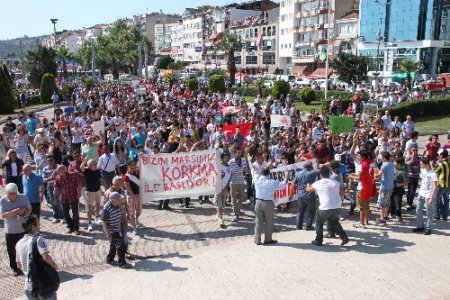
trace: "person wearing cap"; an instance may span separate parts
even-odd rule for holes
[[[103,230],[107,238],[110,242],[110,248],[106,258],[106,263],[113,265],[117,265],[121,268],[128,269],[132,267],[131,265],[126,262],[125,258],[126,248],[121,226],[122,226],[123,212],[122,203],[125,197],[118,192],[112,191],[114,192],[109,193],[109,200],[105,205],[103,210],[102,217]],[[117,254],[118,261],[113,260]]]
[[[35,241],[37,249],[44,262],[49,266],[56,271],[58,270],[58,266],[54,261],[50,254],[44,238],[40,233],[40,221],[38,217],[34,215],[31,215],[24,219],[21,225],[25,233],[23,237],[16,245],[16,260],[17,268],[24,272],[25,284],[25,294],[28,299],[37,299],[56,300],[57,298],[56,291],[49,294],[44,297],[40,296],[40,295],[36,297],[33,292],[33,283],[32,285],[33,278],[29,278],[30,264],[31,266],[30,256],[33,252],[34,244],[33,246],[33,241]]]
[[[19,276],[22,275],[22,271],[17,267],[16,260],[16,244],[24,236],[24,231],[21,224],[23,218],[31,213],[31,206],[25,195],[19,194],[18,186],[14,183],[8,183],[5,188],[5,195],[0,198],[0,211],[1,217],[4,221],[4,228],[7,252],[8,253],[10,266],[13,271],[15,276]]]
[[[256,198],[255,211],[255,226],[254,243],[257,245],[261,245],[261,233],[265,224],[264,244],[274,244],[278,242],[272,239],[272,237],[274,226],[274,217],[275,213],[274,204],[275,190],[285,188],[291,176],[286,171],[284,183],[269,177],[270,173],[269,167],[263,167],[260,176],[255,181],[255,194]]]

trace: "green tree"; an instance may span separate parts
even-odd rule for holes
[[[42,76],[42,80],[40,89],[40,93],[41,103],[51,103],[51,98],[54,92],[58,91],[57,90],[55,79],[54,75],[50,73],[46,73]]]
[[[13,113],[16,106],[16,99],[14,95],[13,88],[5,72],[3,67],[0,66],[0,113],[2,114],[6,114]]]
[[[254,81],[254,83],[255,85],[258,90],[258,93],[262,98],[263,94],[264,80],[260,78],[259,78]]]
[[[72,57],[67,48],[63,46],[57,49],[56,56],[58,62],[58,66],[60,66],[62,65],[63,76],[66,77],[68,76],[67,69],[67,61]]]
[[[198,80],[195,78],[191,79],[187,81],[187,86],[190,91],[194,93],[198,90],[199,84]]]
[[[178,70],[182,69],[183,65],[181,61],[175,61],[177,62],[172,62],[168,65],[168,69],[177,70]]]
[[[173,85],[174,85],[177,80],[177,77],[175,72],[173,70],[171,73],[167,75],[166,82],[169,84],[170,88],[171,89]]]
[[[235,55],[235,51],[237,51],[241,49],[242,45],[241,39],[238,35],[234,33],[231,33],[226,35],[222,41],[218,46],[218,49],[220,49],[226,52],[227,60],[227,68],[229,73],[231,86],[235,84],[235,75],[237,71],[236,64]]]
[[[102,73],[112,73],[117,80],[120,72],[138,74],[138,45],[139,43],[146,47],[150,52],[153,48],[152,44],[146,36],[134,25],[127,25],[124,20],[118,20],[109,27],[108,34],[98,37],[94,43],[96,64]],[[87,40],[75,54],[76,60],[87,70],[91,69],[91,63],[92,59],[91,50],[92,42]]]
[[[279,99],[281,95],[287,96],[288,95],[290,90],[290,86],[289,83],[283,80],[277,80],[276,82],[275,80],[272,90],[272,95],[275,99]]]
[[[225,74],[224,70],[220,69],[211,69],[206,72],[206,77],[209,78],[215,75],[220,75],[224,76]]]
[[[29,81],[33,87],[37,88],[41,85],[42,78],[45,73],[52,73],[55,77],[57,73],[56,54],[55,49],[43,47],[38,47],[37,49],[28,51],[26,57],[26,61],[29,71],[30,69]]]
[[[316,93],[309,87],[304,87],[306,88],[302,88],[299,92],[298,90],[298,97],[304,104],[309,105],[311,102],[316,101]]]
[[[218,92],[220,93],[224,93],[225,91],[225,81],[224,76],[220,75],[214,75],[210,78],[209,79],[208,83],[209,87],[209,91],[214,93]]]
[[[401,72],[406,73],[406,84],[408,89],[411,89],[412,81],[411,73],[417,70],[418,68],[418,63],[410,59],[403,59],[399,65],[399,67]]]
[[[163,56],[159,58],[156,64],[156,67],[159,69],[169,69],[169,65],[175,62],[174,61],[170,56]]]
[[[359,82],[367,80],[367,74],[368,58],[365,56],[358,56],[340,51],[337,55],[333,63],[334,68],[339,76],[340,80],[349,84],[353,82]]]

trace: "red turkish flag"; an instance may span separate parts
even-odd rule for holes
[[[238,128],[240,129],[240,133],[245,137],[247,138],[250,134],[250,130],[252,127],[252,122],[246,122],[248,123],[234,124],[228,124],[223,126],[223,131],[227,137],[227,140],[229,140],[231,136],[235,133],[235,129]]]

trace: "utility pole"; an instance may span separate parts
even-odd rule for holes
[[[24,61],[23,56],[23,49],[22,40],[20,40],[20,54],[21,66],[22,78],[25,78]]]
[[[92,36],[91,41],[91,62],[92,76],[91,76],[94,81],[96,79],[96,75],[95,70],[96,70],[95,53],[95,46],[94,39]]]
[[[327,15],[327,21],[328,25],[326,29],[327,31],[327,42],[326,53],[325,72],[325,78],[326,76],[324,95],[325,101],[327,100],[328,90],[328,79],[329,61],[329,37],[330,29],[329,31],[330,23],[330,16],[331,0],[329,3]]]
[[[138,78],[141,79],[142,75],[142,45],[141,41],[139,41],[137,47],[138,45]]]
[[[145,73],[145,79],[148,79],[148,48],[146,44],[144,44],[144,57]]]

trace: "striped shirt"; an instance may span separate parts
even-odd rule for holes
[[[438,183],[439,187],[445,188],[449,188],[450,186],[450,163],[447,161],[449,160],[443,160],[442,162],[438,164],[435,171],[438,175]]]
[[[229,165],[231,169],[231,174],[230,183],[233,184],[245,184],[246,182],[245,178],[244,173],[247,167],[247,162],[245,159],[241,159],[241,161],[240,165],[239,165],[234,158],[229,161]]]
[[[111,201],[109,201],[105,204],[102,216],[102,220],[104,223],[105,221],[108,226],[111,233],[120,233],[121,231],[122,209],[121,205],[115,206],[112,205]]]

